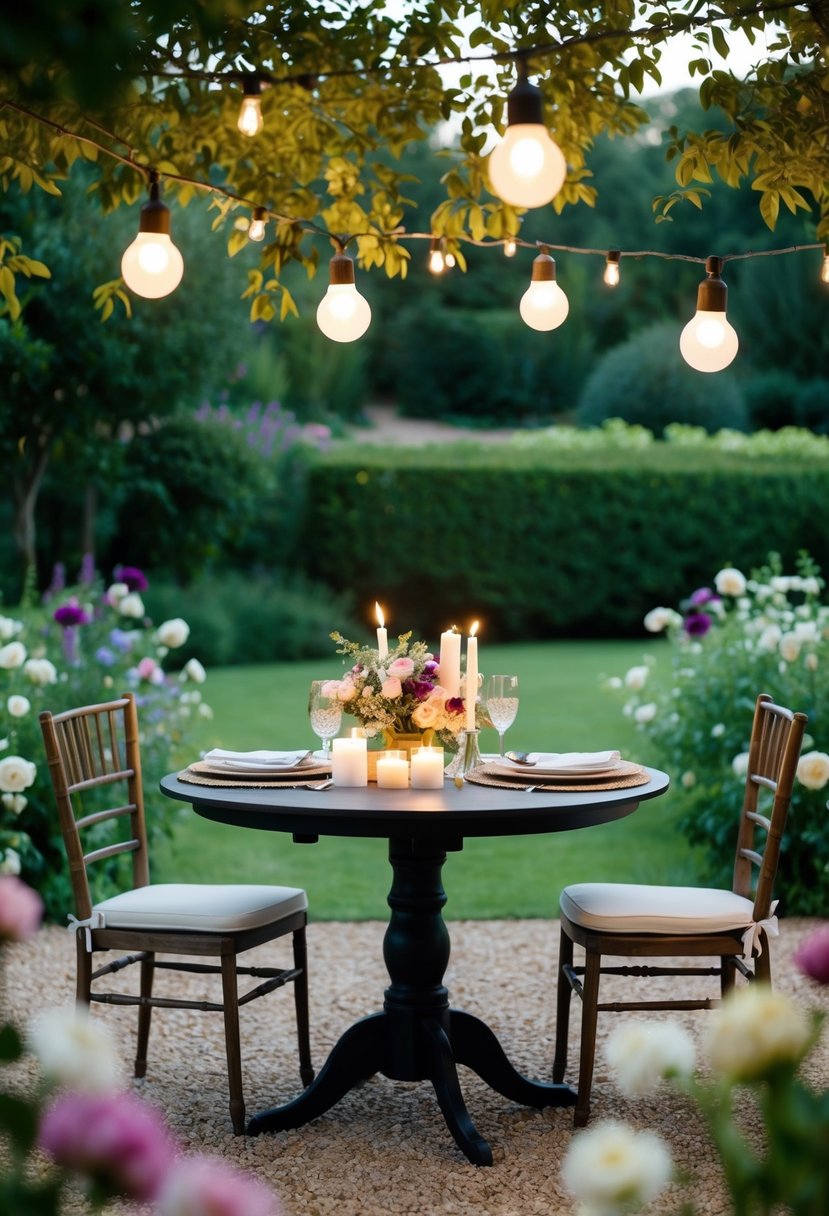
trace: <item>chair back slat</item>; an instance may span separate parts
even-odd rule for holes
[[[77,708],[57,714],[44,711],[39,718],[69,866],[77,915],[87,919],[92,908],[87,865],[123,854],[132,854],[132,885],[141,887],[150,883],[141,775],[137,714],[134,695],[126,692],[119,700]],[[111,804],[85,812],[84,797],[94,793],[98,801],[107,797],[111,789]],[[121,820],[123,839],[101,838],[101,828],[110,823],[116,829]],[[86,852],[80,835],[86,830],[98,835],[88,842],[93,847]]]
[[[756,703],[751,737],[744,799],[741,812],[734,868],[733,891],[754,900],[754,920],[765,920],[769,915],[780,851],[791,799],[793,785],[807,719],[805,714],[793,712],[774,703],[768,694],[760,694]],[[761,794],[772,802],[768,814],[757,810]],[[757,840],[758,829],[764,839]]]

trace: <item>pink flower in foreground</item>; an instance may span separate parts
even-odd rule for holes
[[[794,955],[794,960],[799,969],[806,975],[824,985],[829,985],[829,924],[826,924],[810,935]]]
[[[5,875],[0,877],[0,940],[21,941],[35,934],[40,926],[43,910],[43,905],[39,895],[16,876]]]
[[[39,1146],[59,1165],[89,1177],[100,1190],[108,1195],[122,1195],[140,1201],[152,1199],[157,1195],[175,1157],[175,1147],[160,1115],[155,1109],[128,1093],[102,1096],[91,1094],[69,1093],[58,1097],[45,1113],[40,1127]]]
[[[283,1210],[276,1196],[257,1180],[216,1160],[201,1156],[181,1157],[167,1175],[157,1202],[157,1216],[280,1216]]]
[[[407,678],[413,674],[415,666],[413,660],[407,657],[400,657],[392,661],[388,668],[388,675],[395,676],[402,680]]]

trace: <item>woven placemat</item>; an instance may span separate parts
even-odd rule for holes
[[[528,774],[526,780],[514,780],[502,777],[498,772],[487,765],[480,766],[466,776],[467,781],[476,784],[513,789],[521,791],[535,785],[540,792],[597,792],[607,790],[628,788],[646,784],[650,779],[650,773],[640,765],[622,761],[619,767],[622,771],[617,776],[594,781],[586,780],[571,780],[559,783],[547,780],[535,780]]]
[[[234,780],[229,778],[208,776],[186,769],[179,772],[176,777],[183,782],[220,788],[296,788],[314,785],[330,776],[330,768],[322,766],[315,766],[314,770],[307,775],[301,777],[295,776],[271,780],[265,778]]]

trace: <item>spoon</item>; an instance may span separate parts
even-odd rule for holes
[[[333,784],[333,778],[330,777],[320,782],[306,787],[304,787],[313,791],[321,791],[330,788]]]
[[[508,751],[504,754],[506,758],[518,764],[528,766],[532,766],[536,764],[536,761],[529,759],[530,753],[523,751]]]

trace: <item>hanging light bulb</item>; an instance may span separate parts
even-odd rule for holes
[[[532,276],[530,286],[522,297],[520,304],[520,315],[528,326],[539,331],[548,331],[559,327],[567,317],[569,310],[569,302],[566,295],[557,284],[556,279],[555,261],[548,253],[542,251],[533,261]]]
[[[540,89],[527,80],[526,64],[519,64],[519,79],[507,98],[508,126],[503,138],[490,155],[488,165],[493,192],[509,205],[530,208],[546,205],[559,192],[565,180],[567,169],[565,158],[546,130],[543,119],[543,96]]]
[[[446,269],[451,269],[455,267],[456,263],[456,258],[453,252],[449,251],[444,254],[444,261]]]
[[[243,86],[244,93],[237,124],[241,133],[251,138],[257,135],[263,128],[264,122],[261,110],[261,80],[255,75],[251,74],[245,77]]]
[[[606,262],[603,278],[604,283],[610,287],[614,287],[618,285],[620,281],[620,251],[613,250],[608,252]]]
[[[152,299],[166,296],[178,286],[183,274],[183,257],[170,238],[170,210],[160,199],[159,174],[153,169],[150,173],[149,200],[141,206],[139,232],[122,256],[121,273],[127,287],[139,296]]]
[[[247,235],[250,241],[260,242],[264,239],[267,216],[267,210],[263,207],[257,205],[254,209]]]
[[[504,256],[510,258],[514,256],[517,250],[517,242],[515,237],[509,237],[504,241],[503,248]]]
[[[434,275],[440,275],[446,270],[446,260],[442,248],[442,241],[438,238],[433,238],[430,244],[430,249],[428,263],[428,270]]]
[[[327,337],[337,342],[348,342],[356,340],[366,332],[371,320],[371,311],[368,302],[356,290],[353,260],[341,251],[330,260],[330,281],[328,289],[318,307],[316,316],[318,326]]]
[[[680,339],[680,350],[683,357],[690,366],[702,372],[714,372],[722,370],[732,362],[737,353],[739,342],[736,332],[726,319],[727,287],[720,277],[723,263],[721,258],[712,256],[706,260],[707,278],[699,285],[696,315],[683,329]]]
[[[820,280],[824,283],[829,283],[829,244],[824,249],[824,256],[820,274]]]

